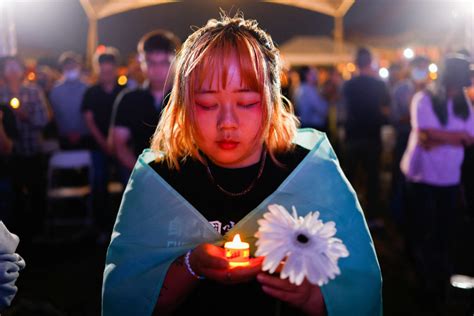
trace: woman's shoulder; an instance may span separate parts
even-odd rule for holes
[[[412,99],[412,103],[418,108],[422,108],[427,107],[431,108],[432,104],[433,95],[430,91],[424,90],[415,93]]]

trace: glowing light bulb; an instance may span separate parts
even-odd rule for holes
[[[347,70],[350,72],[354,72],[356,69],[355,65],[352,63],[348,63],[347,66]]]
[[[408,59],[412,59],[414,56],[415,55],[413,50],[410,48],[406,48],[403,52],[404,57]]]
[[[30,72],[27,76],[27,79],[30,81],[34,81],[36,78],[36,74],[34,72]]]
[[[120,75],[122,76],[119,76],[117,81],[120,86],[123,86],[127,84],[128,80],[128,78],[124,75]]]
[[[431,63],[428,68],[431,73],[436,73],[438,70],[438,68],[436,64],[432,63]]]
[[[388,69],[383,67],[384,68],[380,68],[379,71],[379,76],[384,79],[388,78],[389,77],[389,73]]]

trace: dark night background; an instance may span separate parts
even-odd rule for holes
[[[191,33],[191,26],[202,26],[208,19],[218,17],[219,7],[231,13],[239,9],[243,11],[245,17],[257,19],[262,27],[268,31],[277,43],[281,44],[296,35],[332,35],[333,25],[333,18],[319,13],[284,5],[245,0],[185,0],[180,2],[160,5],[134,10],[109,17],[99,21],[99,44],[116,46],[124,55],[134,52],[138,40],[145,32],[158,28],[165,28],[173,31],[183,40]],[[474,6],[474,1],[461,0],[359,0],[352,5],[344,19],[345,35],[348,40],[361,37],[383,37],[387,38],[405,35],[411,41],[430,43],[442,43],[447,36],[463,34],[463,23],[457,23],[469,6]],[[69,50],[85,53],[88,27],[87,17],[78,0],[17,0],[15,10],[15,21],[17,30],[19,51],[27,57],[32,56],[59,55],[62,51]]]
[[[219,17],[219,7],[232,14],[240,9],[246,18],[256,19],[263,28],[271,34],[276,43],[280,45],[297,35],[321,35],[332,36],[334,21],[332,17],[311,11],[283,5],[246,0],[184,0],[179,2],[138,9],[112,16],[99,21],[99,44],[117,47],[124,57],[135,51],[137,42],[144,33],[157,28],[170,29],[184,41],[191,32],[191,26],[202,26],[208,19]],[[17,283],[19,291],[12,308],[4,315],[100,315],[102,274],[104,266],[106,246],[96,244],[94,238],[78,244],[37,246],[27,261],[27,268],[22,273]],[[462,20],[470,7],[474,11],[474,0],[357,0],[344,18],[344,31],[346,40],[356,42],[365,39],[382,39],[385,44],[401,48],[412,43],[436,45],[441,47],[454,38],[463,38],[465,24]],[[88,26],[88,20],[79,0],[13,0],[15,7],[15,20],[19,52],[23,57],[50,58],[54,63],[59,54],[67,50],[72,50],[85,55]],[[404,251],[404,241],[398,228],[388,219],[385,229],[372,232],[384,280],[384,315],[425,315],[421,309],[418,301],[420,294],[411,262]],[[451,301],[450,316],[465,315],[461,313],[472,300],[472,292],[451,289],[449,293]],[[466,230],[466,236],[460,236],[456,245],[461,256],[467,257],[465,248],[472,253],[473,235]],[[45,312],[22,313],[21,308],[34,310],[32,306],[40,306]],[[386,180],[382,192],[387,197],[389,184]],[[113,196],[117,209],[121,196]],[[462,258],[462,262],[473,262]]]

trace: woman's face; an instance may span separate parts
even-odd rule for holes
[[[196,138],[198,147],[217,165],[229,168],[237,168],[252,165],[259,161],[262,149],[262,143],[260,136],[262,121],[262,102],[260,93],[252,90],[246,86],[241,75],[238,59],[234,54],[227,65],[227,82],[223,82],[218,70],[205,78],[201,88],[194,92],[194,110],[198,134]],[[195,87],[199,86],[196,81]]]

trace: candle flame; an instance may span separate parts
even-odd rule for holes
[[[232,242],[235,243],[241,243],[241,241],[240,234],[236,234],[234,237]]]
[[[14,109],[18,109],[20,106],[20,102],[18,98],[12,98],[10,102],[10,106]]]

